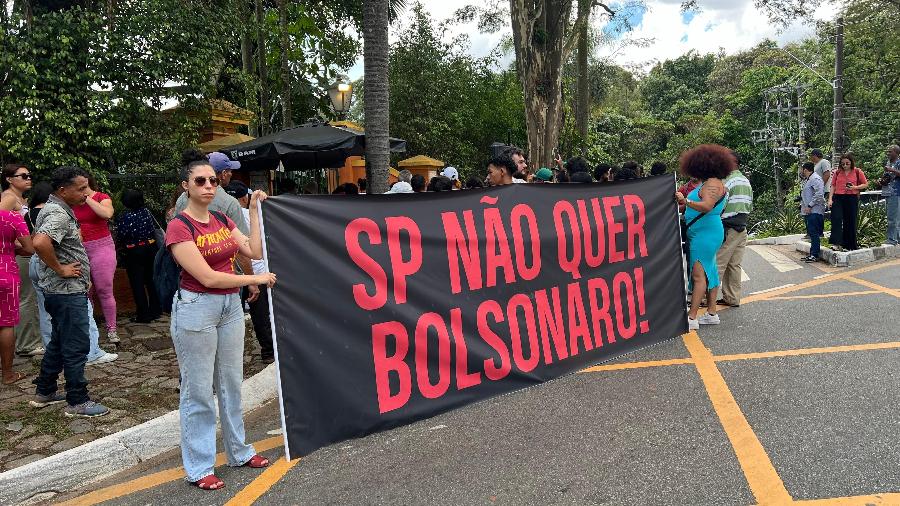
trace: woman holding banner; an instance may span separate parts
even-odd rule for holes
[[[252,259],[262,259],[262,246],[257,206],[267,195],[259,191],[253,193],[250,203],[250,237],[245,236],[227,216],[208,209],[216,194],[219,180],[209,161],[204,158],[189,162],[182,172],[182,184],[188,196],[188,207],[169,223],[165,241],[177,263],[182,267],[179,288],[174,298],[171,320],[171,333],[178,359],[181,379],[180,412],[182,458],[188,481],[205,491],[223,488],[225,483],[213,474],[216,454],[216,417],[213,396],[213,386],[217,393],[227,465],[260,468],[270,465],[268,460],[256,454],[252,446],[246,443],[241,407],[241,386],[243,378],[243,352],[245,327],[239,292],[239,287],[266,284],[270,287],[276,283],[276,274],[240,275],[234,273],[233,259],[238,252]]]
[[[701,184],[686,196],[678,192],[674,193],[679,205],[685,207],[684,217],[687,225],[687,238],[689,246],[689,257],[688,264],[690,271],[688,286],[692,293],[688,320],[689,330],[697,330],[700,324],[708,324],[715,325],[720,323],[716,310],[717,291],[720,283],[718,273],[716,255],[724,240],[724,230],[720,215],[726,203],[727,194],[723,181],[736,167],[736,160],[728,149],[718,145],[707,144],[698,146],[682,153],[679,162],[681,172],[686,176],[699,180]],[[709,302],[708,313],[698,318],[698,311],[705,295]]]

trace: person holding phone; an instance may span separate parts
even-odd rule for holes
[[[859,193],[868,187],[868,182],[863,171],[856,167],[854,157],[848,153],[841,156],[838,170],[834,171],[833,178],[832,191],[828,199],[828,206],[831,210],[831,234],[829,241],[836,250],[854,250],[858,248],[857,239],[857,220],[859,209]]]

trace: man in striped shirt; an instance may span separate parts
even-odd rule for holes
[[[718,271],[721,282],[721,297],[716,304],[738,307],[740,303],[741,295],[741,265],[747,241],[747,224],[749,215],[752,210],[753,192],[750,182],[739,169],[735,169],[724,181],[728,196],[726,204],[721,215],[725,231],[724,241],[717,254]]]

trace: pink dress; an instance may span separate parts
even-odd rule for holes
[[[20,214],[14,211],[0,210],[0,327],[15,327],[19,322],[19,298],[20,276],[15,257],[15,240],[29,235],[28,229],[24,220]]]

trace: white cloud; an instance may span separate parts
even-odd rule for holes
[[[808,24],[794,23],[781,31],[749,0],[726,0],[700,1],[702,10],[687,23],[683,24],[679,2],[655,0],[647,3],[649,8],[641,22],[629,36],[633,38],[651,38],[655,41],[646,47],[628,47],[613,56],[615,63],[646,65],[656,61],[674,58],[693,50],[701,54],[723,50],[729,55],[752,47],[766,39],[773,39],[781,45],[813,36],[816,28]],[[830,14],[830,8],[816,14],[819,19]],[[600,48],[597,55],[602,57],[608,49]]]

